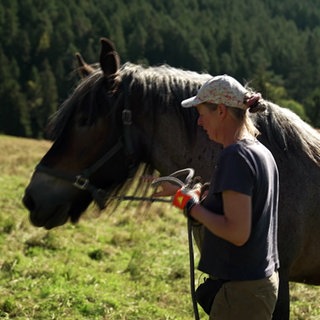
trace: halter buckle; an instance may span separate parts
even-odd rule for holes
[[[124,109],[122,112],[122,120],[124,125],[131,125],[132,123],[132,114],[131,110],[127,109]]]
[[[88,186],[89,182],[89,180],[85,178],[80,175],[77,175],[74,183],[72,184],[79,189],[84,190],[86,190]]]

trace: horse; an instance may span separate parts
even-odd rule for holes
[[[112,197],[122,192],[142,164],[146,173],[156,169],[161,175],[167,175],[181,168],[191,167],[205,181],[209,181],[211,172],[221,151],[221,146],[209,140],[203,129],[197,125],[197,114],[195,108],[181,108],[180,101],[196,94],[201,85],[210,78],[209,74],[175,68],[168,65],[144,66],[127,62],[121,65],[119,56],[113,43],[108,39],[102,38],[98,68],[91,68],[50,120],[49,127],[53,144],[37,165],[24,194],[23,203],[28,210],[31,223],[35,226],[49,229],[63,225],[69,221],[76,223],[93,200],[102,209],[108,206]],[[260,133],[259,139],[273,154],[277,163],[280,175],[279,216],[278,242],[281,268],[279,272],[280,282],[279,296],[273,320],[289,320],[289,281],[320,285],[320,216],[319,212],[320,172],[320,134],[292,112],[268,100],[265,114],[250,115]]]

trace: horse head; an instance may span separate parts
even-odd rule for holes
[[[23,197],[23,202],[30,212],[30,220],[35,226],[44,227],[48,229],[65,224],[69,219],[75,223],[93,200],[103,209],[107,196],[116,186],[120,187],[136,168],[137,149],[133,157],[134,135],[130,130],[130,110],[126,109],[123,93],[123,85],[119,73],[120,61],[117,53],[112,43],[106,39],[101,39],[100,66],[99,70],[92,69],[53,117],[49,125],[54,142],[52,146],[37,166]]]

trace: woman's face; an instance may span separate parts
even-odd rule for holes
[[[221,128],[221,120],[219,116],[219,112],[218,108],[212,109],[205,105],[207,104],[200,104],[196,107],[199,114],[198,121],[197,120],[198,125],[202,127],[206,132],[210,140],[217,141],[215,142],[220,142],[219,139],[219,135]]]

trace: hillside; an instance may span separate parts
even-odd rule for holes
[[[51,142],[44,140],[37,140],[18,137],[12,137],[8,136],[0,135],[0,172],[2,172],[2,175],[23,176],[26,178],[28,178],[30,174],[30,170],[40,159],[49,148],[51,144]]]
[[[38,229],[30,225],[27,214],[21,203],[22,196],[33,168],[50,145],[50,142],[6,136],[1,135],[0,140],[0,164],[1,168],[0,183],[0,283],[1,290],[0,303],[0,318],[26,320],[27,319],[102,320],[159,320],[167,319],[182,320],[193,320],[189,289],[189,267],[185,218],[168,205],[153,204],[151,208],[143,207],[137,210],[137,203],[125,208],[125,202],[112,214],[100,213],[92,206],[77,225],[68,224],[50,231]],[[315,320],[320,318],[320,287],[291,284],[292,296],[291,320]]]

